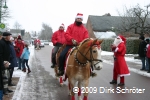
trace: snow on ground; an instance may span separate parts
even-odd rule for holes
[[[130,55],[130,57],[125,57],[125,60],[129,62],[133,62],[137,64],[141,64],[140,65],[142,64],[140,60],[138,59],[134,59],[134,55],[135,57],[136,55],[131,54],[127,54],[125,55]],[[129,67],[129,70],[138,74],[148,77],[150,77],[150,76],[149,72],[148,74],[146,70],[146,72],[144,71],[140,71],[140,69],[137,69]],[[108,55],[113,56],[113,52],[102,51],[102,54],[100,55]],[[103,60],[103,62],[113,65],[113,63],[109,61]]]
[[[19,98],[17,100],[19,100],[20,97],[22,92],[24,92],[21,90],[23,90],[21,86],[24,84],[24,80],[26,76],[26,73],[22,72],[21,70],[17,70],[17,68],[15,68],[13,75],[13,77],[20,77],[19,81],[17,85],[15,93],[14,93],[12,100],[16,100],[14,99],[13,98],[17,98],[15,97]],[[129,70],[138,74],[145,76],[150,77],[150,74],[146,72],[145,72],[132,68],[129,67]],[[125,60],[128,61],[136,63],[141,64],[141,61],[136,59],[135,60],[133,56],[135,55],[130,54],[130,57],[125,57]],[[32,46],[29,47],[30,52],[31,56],[30,54],[30,58],[32,58],[34,54],[34,47]],[[112,56],[114,54],[112,52],[102,51],[102,54],[100,55],[108,55]],[[103,62],[113,65],[113,63],[109,61],[103,60]],[[29,59],[29,66],[32,61],[31,60],[33,59]],[[51,42],[49,45],[52,46],[53,46]]]

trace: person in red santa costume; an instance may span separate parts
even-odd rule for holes
[[[84,26],[82,22],[83,20],[83,14],[79,13],[76,14],[78,15],[76,15],[74,23],[73,23],[67,27],[67,29],[64,35],[66,40],[66,46],[62,52],[61,53],[59,59],[59,71],[58,76],[62,76],[64,73],[64,66],[66,58],[67,52],[72,48],[84,40],[84,39],[89,38],[89,35],[87,30]]]
[[[14,46],[17,58],[18,62],[18,69],[20,69],[21,71],[22,65],[22,59],[20,57],[23,51],[24,47],[24,43],[21,37],[21,35],[18,35],[17,39],[15,43],[15,46]]]
[[[53,50],[52,51],[52,57],[51,55],[52,59],[51,57],[52,63],[51,69],[52,68],[54,68],[56,64],[56,54],[59,48],[60,47],[67,42],[66,41],[64,34],[65,34],[64,28],[65,30],[65,27],[63,23],[59,26],[59,29],[53,33],[52,38],[51,40],[54,46]]]
[[[40,39],[36,38],[34,41],[34,42],[35,49],[37,44],[41,45],[41,43]]]
[[[118,37],[117,35],[117,39],[116,37],[112,46],[111,44],[112,51],[114,52],[114,63],[113,76],[113,80],[109,83],[112,84],[117,84],[117,78],[120,77],[120,84],[119,82],[118,86],[124,86],[125,84],[124,79],[125,81],[124,76],[126,76],[130,75],[130,73],[128,69],[128,66],[127,65],[124,57],[126,52],[126,40],[123,36],[119,35]]]

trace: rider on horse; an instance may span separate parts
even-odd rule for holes
[[[41,43],[40,39],[36,38],[34,41],[34,45],[36,49],[37,45],[38,43],[40,45]],[[40,46],[39,46],[39,47],[40,47]]]
[[[89,38],[88,32],[87,30],[82,23],[83,19],[83,14],[80,13],[79,12],[75,18],[75,22],[73,24],[69,25],[66,31],[65,36],[67,43],[66,41],[66,45],[65,49],[61,52],[59,59],[59,71],[58,76],[62,76],[64,73],[64,68],[66,57],[66,55],[69,49],[70,49],[74,46],[75,46],[85,39],[88,38]]]
[[[52,38],[52,40],[51,40],[54,46],[53,50],[52,51],[52,64],[51,68],[54,68],[56,64],[56,54],[60,46],[61,47],[64,43],[65,45],[66,40],[64,36],[65,32],[64,30],[65,28],[64,24],[62,24],[59,26],[59,30],[57,30],[57,31],[53,33]]]

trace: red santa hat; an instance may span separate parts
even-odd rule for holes
[[[21,35],[18,35],[17,39],[21,39]]]
[[[65,28],[64,24],[63,23],[59,26]]]
[[[83,20],[83,14],[79,13],[78,12],[75,18],[75,19],[80,18]]]
[[[126,38],[121,35],[120,35],[116,38],[120,38],[124,43],[125,45],[126,43]]]

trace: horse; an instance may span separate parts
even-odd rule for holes
[[[59,58],[61,52],[62,52],[66,45],[64,43],[64,45],[60,47],[56,54],[56,64],[54,68],[54,72],[55,72],[56,79],[59,79],[60,86],[64,85],[63,84],[63,79],[64,81],[66,77],[66,74],[64,79],[63,78],[61,75],[60,77],[56,74],[58,74],[59,60],[58,58]],[[94,70],[98,70],[102,69],[102,60],[95,60],[91,62],[91,66],[93,66]],[[99,46],[97,50],[98,55],[96,59],[101,59],[101,49]],[[71,53],[71,51],[76,49],[76,47],[74,47],[74,48],[68,52],[68,56],[69,54],[70,51]],[[91,39],[92,39],[92,38],[91,37]]]
[[[102,40],[88,38],[88,39],[83,40],[77,48],[71,51],[67,59],[66,66],[66,70],[65,72],[68,77],[69,89],[70,94],[71,92],[71,100],[75,100],[75,93],[78,93],[78,99],[81,100],[82,100],[81,95],[81,89],[84,89],[84,96],[83,100],[87,100],[88,94],[88,93],[90,89],[87,88],[89,83],[90,74],[91,66],[93,61],[101,61],[101,59],[97,59],[98,55],[98,50],[100,47],[101,42],[102,44]],[[75,87],[76,82],[78,82],[78,87]],[[82,86],[84,87],[81,87]],[[83,93],[83,90],[82,91]]]
[[[56,64],[54,68],[54,70],[56,78],[58,78],[58,74],[57,76],[58,72],[59,62],[59,58],[60,54],[66,46],[65,44],[60,47],[59,48],[56,54]]]

